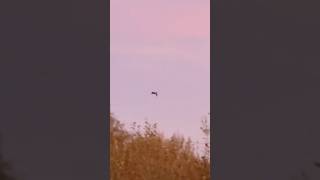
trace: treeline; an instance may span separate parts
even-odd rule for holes
[[[156,124],[145,123],[143,127],[140,127],[135,124],[131,127],[133,131],[128,131],[121,122],[111,116],[110,131],[110,140],[111,144],[110,149],[110,161],[111,180],[210,180],[210,172],[209,143],[204,146],[206,154],[202,155],[197,154],[195,148],[190,139],[186,140],[184,137],[175,135],[170,138],[166,138],[158,132]],[[205,125],[201,128],[206,135],[208,135],[208,129]]]
[[[124,125],[111,116],[110,121],[110,166],[111,180],[210,180],[210,157],[209,159],[210,149],[208,142],[204,147],[204,154],[198,154],[190,139],[186,140],[184,137],[175,135],[170,138],[166,138],[158,132],[156,124],[151,124],[147,122],[141,128],[139,125],[133,124],[130,131],[124,128]],[[10,174],[10,164],[4,160],[2,155],[0,152],[0,180],[16,180]],[[208,126],[204,123],[201,129],[207,137],[209,133]]]

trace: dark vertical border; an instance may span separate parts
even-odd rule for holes
[[[319,131],[320,78],[319,69],[320,65],[319,61],[320,57],[319,48],[320,37],[319,33],[320,25],[319,21],[320,15],[318,9],[319,1],[277,0],[246,0],[242,1],[234,0],[211,0],[211,84],[213,95],[211,99],[211,127],[213,131],[211,135],[211,161],[213,168],[213,179],[221,180],[240,179],[288,179],[292,178],[305,179],[320,179],[320,171],[316,162],[320,162]]]
[[[216,116],[217,118],[215,107],[217,107],[216,103],[217,93],[215,88],[217,84],[217,64],[216,66],[217,61],[218,49],[217,42],[218,44],[217,35],[217,28],[216,24],[217,16],[217,0],[211,0],[210,3],[210,95],[210,148],[210,163],[211,167],[210,174],[211,179],[215,179],[215,174],[216,170],[215,165],[215,160],[217,155],[215,145],[215,139],[216,133],[215,122]]]
[[[109,87],[110,69],[109,64],[110,52],[109,11],[109,0],[30,0],[6,1],[0,1],[0,125],[0,132],[3,136],[3,147],[0,151],[3,155],[4,160],[8,161],[14,173],[14,178],[29,180],[55,180],[108,179],[109,113]]]
[[[107,100],[106,99],[107,106],[107,110],[105,115],[106,119],[107,129],[107,133],[106,138],[107,136],[106,147],[107,147],[106,151],[107,161],[106,160],[107,166],[107,172],[106,170],[107,176],[106,174],[107,179],[108,179],[112,178],[110,176],[110,71],[111,73],[110,66],[110,38],[111,34],[110,33],[110,11],[111,13],[110,5],[110,1],[112,0],[100,0],[105,2],[106,12],[105,18],[106,16],[106,47],[107,61],[106,65],[107,79],[107,96],[106,94]]]

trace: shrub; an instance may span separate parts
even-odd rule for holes
[[[208,156],[201,156],[197,154],[191,140],[190,139],[186,140],[183,136],[174,135],[170,138],[166,138],[157,131],[157,124],[152,124],[145,122],[143,129],[135,123],[132,126],[132,132],[130,132],[123,127],[125,126],[113,117],[111,117],[110,128],[110,150],[111,180],[191,180],[210,180],[210,162]]]

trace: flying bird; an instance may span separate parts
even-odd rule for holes
[[[158,96],[158,92],[153,92],[155,91],[151,92],[152,95]]]

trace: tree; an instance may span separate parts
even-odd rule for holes
[[[208,158],[202,157],[195,152],[195,147],[190,139],[186,139],[181,135],[174,135],[169,138],[160,133],[157,128],[157,124],[146,122],[141,126],[137,125],[137,123],[133,123],[131,131],[127,130],[122,123],[112,116],[110,118],[110,150],[111,180],[160,180],[164,179],[169,180],[210,180],[210,162]],[[203,131],[207,133],[206,127],[205,125]]]

